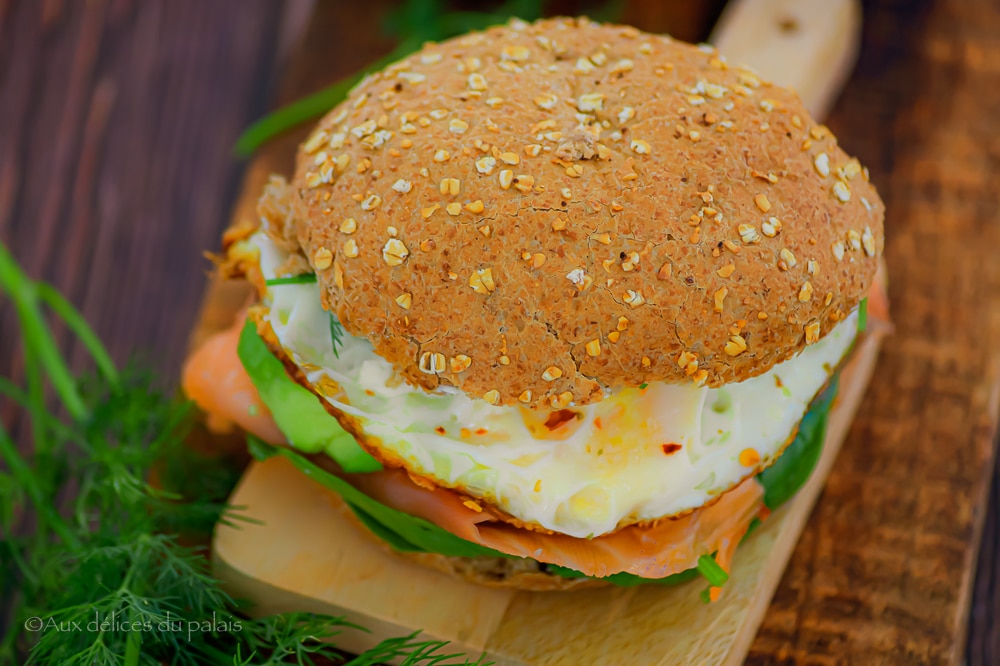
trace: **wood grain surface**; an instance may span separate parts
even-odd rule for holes
[[[792,559],[750,656],[750,663],[959,663],[963,646],[954,638],[964,631],[975,551],[969,548],[983,522],[992,457],[991,428],[996,421],[996,381],[1000,371],[1000,266],[995,248],[1000,239],[1000,219],[993,180],[1000,148],[997,137],[1000,30],[1000,8],[996,3],[953,1],[870,6],[858,68],[828,122],[833,130],[867,164],[887,203],[887,263],[896,334],[884,344],[879,368],[833,474]],[[998,654],[981,652],[978,644],[969,651],[974,663],[997,664]]]
[[[987,391],[1000,347],[1000,208],[994,174],[1000,165],[1000,6],[987,0],[881,1],[866,2],[860,63],[828,122],[844,146],[867,164],[888,205],[887,248],[897,333],[885,346],[871,399],[865,403],[750,653],[753,664],[955,663],[962,650],[961,632],[972,607],[967,657],[971,665],[998,664],[998,518],[995,493],[972,600],[961,572],[972,572],[970,548],[986,510],[986,480],[991,471],[989,429],[997,399]],[[51,280],[85,311],[120,361],[138,352],[173,379],[199,306],[207,266],[199,259],[226,223],[241,169],[229,150],[238,133],[274,96],[284,6],[275,0],[73,1],[0,0],[0,236],[33,275]],[[348,73],[390,46],[377,32],[377,19],[388,2],[322,3],[324,21],[287,73],[279,97],[289,99]],[[15,327],[11,309],[0,301],[0,374],[17,376]],[[629,18],[641,27],[664,30],[662,13],[643,25],[645,3],[630,3]],[[278,167],[291,138],[268,147]],[[8,426],[18,419],[11,405],[0,405],[0,416]]]

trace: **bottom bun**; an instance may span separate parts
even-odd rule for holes
[[[427,567],[435,569],[447,575],[480,585],[497,588],[510,588],[528,591],[562,591],[574,589],[603,587],[611,584],[599,579],[583,577],[573,578],[566,577],[544,570],[542,564],[534,560],[521,558],[489,557],[450,557],[435,553],[403,552],[393,551],[398,555]]]
[[[443,573],[449,576],[487,587],[506,588],[528,591],[560,591],[609,586],[609,582],[587,577],[569,578],[545,570],[545,565],[532,559],[496,556],[464,557],[445,556],[437,553],[397,551],[373,533],[360,521],[346,504],[340,503],[339,510],[353,525],[394,556],[403,558]]]

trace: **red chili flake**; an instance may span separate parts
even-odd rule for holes
[[[550,414],[544,423],[545,427],[551,431],[558,429],[578,416],[577,412],[567,409],[561,409],[563,410],[554,411]]]
[[[375,396],[375,392],[369,389],[366,389],[365,392],[368,396]]]
[[[675,443],[664,443],[661,447],[665,455],[670,455],[678,451],[682,448],[682,445]]]
[[[602,429],[602,424],[601,419],[600,417],[596,417],[593,422],[595,427],[599,430]]]
[[[778,389],[783,388],[783,384],[779,376],[775,375],[774,374],[775,384]]]
[[[488,433],[488,430],[485,428],[480,428],[475,431],[476,436],[477,435],[484,435]]]
[[[446,430],[443,426],[439,426],[435,428],[435,430],[438,434],[442,436],[446,434]]]

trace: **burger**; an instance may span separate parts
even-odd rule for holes
[[[804,483],[817,457],[840,368],[866,328],[866,305],[883,249],[883,205],[860,162],[844,153],[829,130],[812,119],[796,95],[727,60],[714,49],[581,18],[505,25],[432,45],[362,80],[300,145],[292,180],[273,176],[260,197],[257,220],[243,220],[226,232],[217,267],[226,276],[251,282],[257,297],[235,328],[210,340],[190,359],[183,378],[187,392],[215,420],[247,429],[256,456],[285,455],[311,478],[338,492],[357,523],[398,553],[480,583],[555,590],[594,584],[675,583],[703,574],[717,589],[743,536]]]

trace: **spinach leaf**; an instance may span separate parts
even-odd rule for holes
[[[811,408],[804,416],[795,439],[772,465],[758,475],[759,480],[765,488],[764,504],[770,509],[775,510],[793,496],[809,478],[821,455],[830,409],[838,389],[839,375],[835,375],[824,390],[814,401]]]
[[[426,520],[389,507],[369,497],[341,478],[326,471],[295,450],[284,447],[273,447],[257,439],[253,444],[256,450],[274,450],[289,460],[304,474],[337,493],[354,512],[360,520],[397,550],[439,553],[448,556],[472,557],[477,556],[510,556],[463,539]]]

